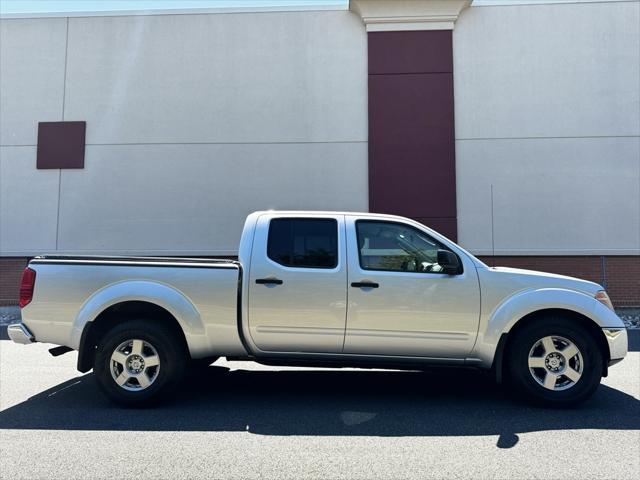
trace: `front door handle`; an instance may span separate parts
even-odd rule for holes
[[[263,278],[259,279],[256,279],[255,282],[256,284],[267,285],[271,285],[271,284],[275,285],[279,285],[283,284],[283,280],[275,278]]]
[[[352,281],[351,286],[357,288],[378,288],[380,284],[373,282],[368,282],[364,281],[366,282],[353,282]]]

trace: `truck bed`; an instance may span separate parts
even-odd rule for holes
[[[161,257],[94,256],[39,256],[30,261],[29,267],[36,271],[37,280],[32,302],[22,310],[23,321],[38,341],[63,345],[78,350],[83,329],[87,322],[91,322],[111,304],[126,302],[149,302],[164,308],[181,323],[192,358],[211,356],[221,353],[242,355],[246,353],[238,333],[238,288],[242,269],[238,261],[219,259]]]

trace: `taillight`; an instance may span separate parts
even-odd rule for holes
[[[33,269],[27,267],[24,271],[22,277],[20,287],[20,293],[19,304],[20,308],[23,308],[31,302],[35,285],[36,273]]]

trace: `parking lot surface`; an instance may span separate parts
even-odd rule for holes
[[[92,373],[81,375],[75,370],[76,352],[53,359],[44,344],[23,346],[0,340],[0,478],[223,478],[525,478],[530,479],[637,478],[640,473],[640,354],[636,335],[632,340],[632,351],[624,362],[612,368],[593,399],[578,409],[558,410],[531,407],[514,400],[485,374],[470,370],[439,369],[427,373],[355,370],[331,370],[266,367],[250,363],[218,361],[203,375],[187,380],[173,403],[152,409],[121,409],[109,403],[99,392]]]

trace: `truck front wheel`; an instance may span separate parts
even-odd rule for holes
[[[97,347],[94,368],[97,381],[103,392],[114,402],[129,406],[144,406],[151,405],[175,392],[184,372],[187,359],[186,353],[176,341],[170,329],[149,320],[135,320],[122,323],[107,332]]]
[[[548,406],[559,407],[573,406],[590,398],[599,385],[603,370],[603,357],[597,343],[587,330],[562,318],[550,317],[540,319],[516,332],[508,345],[507,358],[507,369],[510,382],[517,392],[526,399]]]

